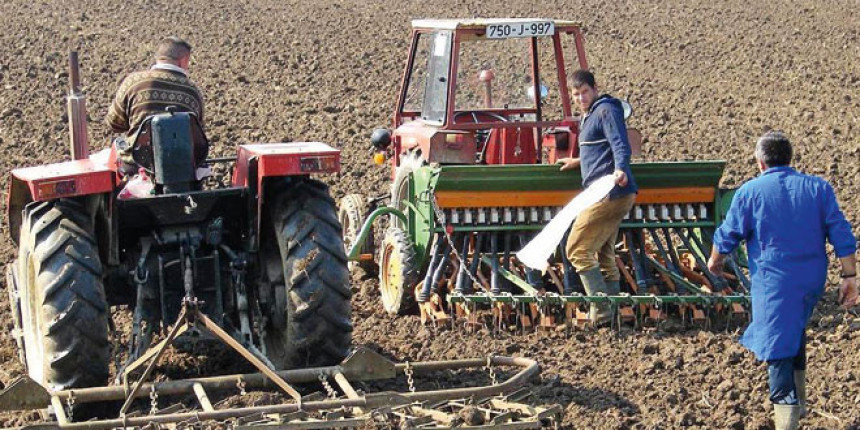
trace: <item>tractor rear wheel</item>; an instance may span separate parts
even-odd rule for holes
[[[264,341],[268,358],[279,369],[338,364],[346,356],[351,345],[351,293],[346,257],[334,200],[330,197],[327,186],[318,181],[307,179],[292,180],[267,184],[266,201],[267,225],[263,227],[274,235],[261,243],[261,257],[276,297],[281,296],[272,311],[285,316],[270,319],[265,331]],[[286,294],[279,294],[278,289],[282,289]]]
[[[341,198],[338,213],[338,218],[343,230],[343,238],[345,249],[348,253],[353,246],[354,246],[364,224],[367,207],[366,203],[362,195],[358,194],[349,194]],[[348,261],[348,270],[353,271],[355,267],[361,267],[365,272],[369,272],[375,269],[376,265],[372,258],[368,260]],[[366,255],[368,254],[373,255],[373,229],[372,229],[361,245],[360,254]]]
[[[415,307],[415,300],[413,289],[418,280],[419,270],[414,246],[408,235],[400,227],[392,226],[386,232],[379,250],[379,262],[380,268],[379,273],[381,297],[384,309],[390,314],[394,315],[407,313]]]
[[[92,219],[83,205],[76,200],[62,199],[32,205],[27,208],[21,228],[18,257],[13,275],[16,279],[11,287],[16,288],[20,306],[12,312],[20,311],[20,323],[23,336],[25,365],[31,378],[52,390],[60,390],[104,385],[108,382],[110,357],[109,328],[109,307],[106,300],[102,278],[103,268],[99,257]]]

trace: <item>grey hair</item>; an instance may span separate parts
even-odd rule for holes
[[[766,167],[785,166],[791,164],[792,154],[792,146],[787,136],[782,131],[769,131],[758,139],[755,149],[755,158],[764,163]]]
[[[192,46],[186,41],[175,36],[171,36],[161,40],[155,52],[155,59],[161,61],[177,61],[182,58],[189,56],[191,54]]]

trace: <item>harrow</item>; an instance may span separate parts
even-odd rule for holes
[[[223,333],[189,301],[182,309],[182,322],[178,322],[164,341],[149,351],[144,357],[154,359],[134,385],[126,383],[111,386],[51,391],[27,377],[16,380],[0,394],[0,411],[46,408],[56,420],[24,427],[37,429],[197,428],[202,424],[238,429],[272,428],[291,429],[363,428],[371,424],[421,429],[476,428],[527,429],[559,425],[562,417],[561,406],[536,407],[522,402],[532,394],[522,386],[539,374],[538,363],[526,358],[496,356],[448,361],[394,363],[369,349],[357,347],[340,365],[280,371],[273,371],[254,359],[254,355]],[[225,342],[260,369],[260,373],[217,376],[157,382],[145,382],[161,354],[179,332],[187,330],[191,326],[200,327]],[[465,371],[485,371],[490,385],[438,390],[419,390],[421,376],[433,377],[442,372]],[[248,397],[251,390],[282,390],[289,397],[263,406],[234,406],[232,402],[223,405],[212,402],[213,395],[239,396],[239,403],[253,403]],[[386,385],[406,385],[403,391],[363,392],[354,385],[391,380]],[[76,411],[115,410],[119,403],[123,403],[116,417],[76,420]],[[306,387],[315,385],[323,389],[301,396],[296,384]],[[507,367],[517,370],[505,380],[501,380],[502,373]],[[180,401],[162,407],[169,400]]]

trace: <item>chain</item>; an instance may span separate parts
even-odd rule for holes
[[[240,376],[237,381],[236,386],[238,389],[241,396],[245,396],[247,394],[246,389],[246,385],[244,381]]]
[[[494,369],[492,366],[492,356],[487,356],[487,363],[485,367],[489,374],[492,384],[495,385],[497,384],[497,377]]]
[[[481,285],[480,281],[466,268],[464,260],[457,249],[447,229],[447,221],[444,213],[438,206],[435,194],[431,194],[430,203],[435,215],[443,227],[444,235],[452,251],[460,266],[460,270],[463,270],[471,278],[473,285],[477,286]],[[473,258],[479,258],[476,254]]]
[[[74,409],[75,399],[73,391],[70,391],[69,395],[66,400],[68,421],[73,422],[74,421],[73,417]]]
[[[409,387],[409,391],[414,393],[415,391],[414,381],[413,376],[413,372],[411,364],[407,361],[406,360],[405,365],[404,372],[407,378],[407,382]]]
[[[151,398],[150,404],[151,408],[150,411],[150,415],[154,415],[157,413],[158,409],[158,395],[155,389],[155,384],[153,384],[152,387],[150,394],[150,400]]]
[[[337,398],[337,393],[332,387],[328,381],[324,373],[320,372],[318,375],[318,379],[327,393],[329,398],[333,400]]]

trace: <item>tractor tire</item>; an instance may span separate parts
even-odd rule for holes
[[[419,270],[414,246],[408,235],[400,227],[392,226],[387,230],[380,246],[378,259],[380,267],[379,274],[381,299],[384,308],[390,315],[401,315],[411,312],[416,305],[413,288],[419,281]]]
[[[343,239],[346,252],[349,252],[358,237],[364,224],[367,206],[365,201],[361,194],[348,194],[340,200],[338,214],[338,218],[343,230]],[[352,272],[356,267],[360,267],[366,272],[370,273],[376,269],[376,262],[371,259],[362,261],[348,261],[348,270]],[[373,255],[373,248],[374,240],[372,227],[370,232],[361,245],[361,254],[369,254]]]
[[[16,279],[12,286],[16,291],[20,306],[12,312],[20,312],[20,323],[24,347],[24,362],[30,377],[50,390],[62,390],[106,385],[109,377],[110,349],[109,336],[109,307],[106,300],[103,282],[103,269],[99,256],[92,219],[83,205],[76,200],[62,199],[30,205],[25,211],[19,242],[19,254],[13,275]]]
[[[421,156],[419,152],[412,152],[401,156],[400,165],[396,168],[393,183],[392,181],[390,206],[399,210],[405,213],[406,207],[403,202],[409,199],[409,187],[412,180],[412,175],[413,171],[426,164]],[[399,218],[392,216],[390,225],[406,230],[407,228]]]
[[[269,225],[263,227],[273,233],[273,240],[264,240],[261,246],[261,255],[276,297],[281,297],[272,311],[285,317],[270,318],[263,341],[268,358],[278,369],[335,365],[347,356],[351,345],[351,292],[346,257],[334,200],[330,197],[327,186],[318,181],[307,179],[269,184],[267,191],[264,210]],[[282,294],[276,290],[281,289],[287,294]]]

